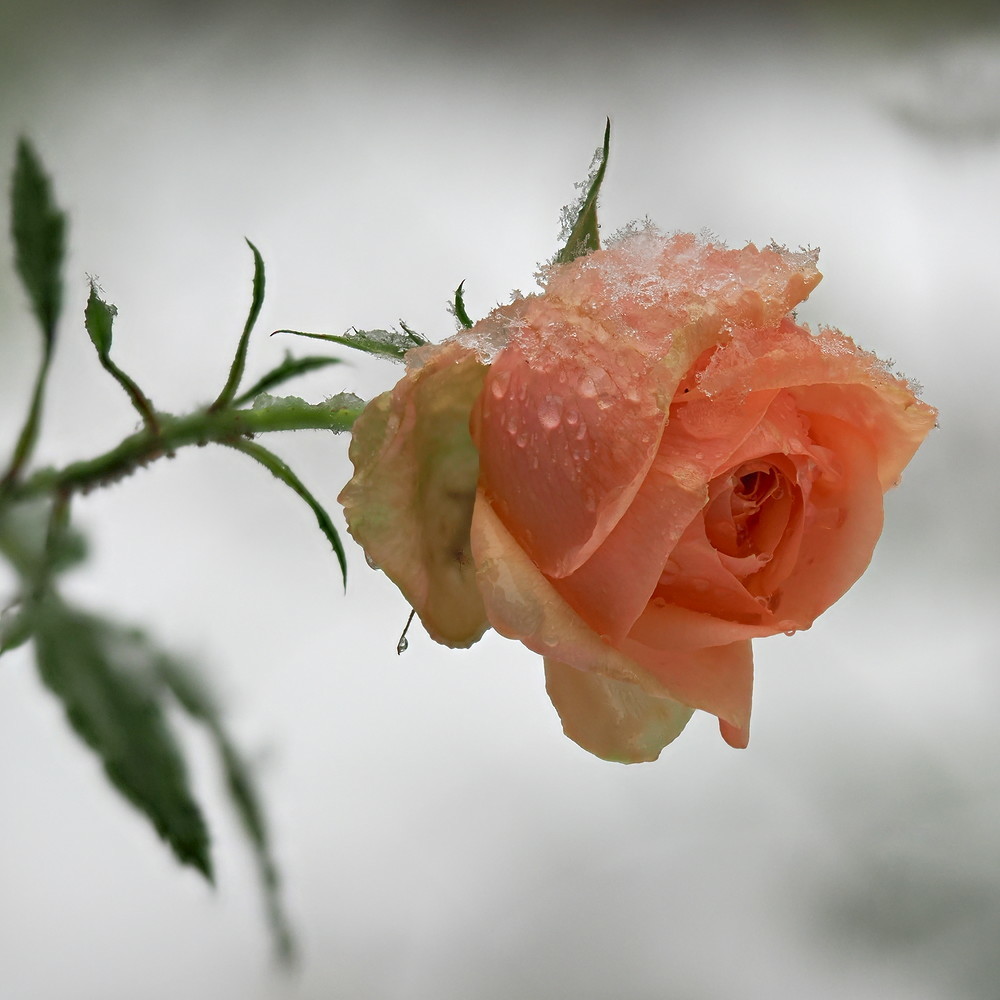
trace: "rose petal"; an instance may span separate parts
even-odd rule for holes
[[[721,619],[713,615],[666,603],[661,604],[655,599],[645,609],[636,622],[629,634],[630,638],[646,646],[677,652],[692,651],[714,646],[722,646],[742,640],[773,635],[776,629],[770,624],[748,624]]]
[[[633,342],[580,315],[544,315],[550,307],[531,302],[524,307],[527,325],[496,359],[486,381],[473,431],[481,454],[482,482],[500,514],[541,569],[551,577],[570,572],[606,537],[632,501],[655,455],[666,414],[660,400],[671,392],[680,374],[654,364]]]
[[[356,474],[340,494],[350,533],[363,546],[370,560],[388,574],[416,611],[431,637],[450,646],[467,646],[477,641],[488,627],[470,553],[469,532],[478,473],[478,456],[469,431],[470,410],[482,387],[486,369],[468,349],[453,342],[409,353],[411,369],[392,391],[373,399],[355,423],[350,451]]]
[[[685,705],[714,714],[737,729],[749,732],[753,679],[752,643],[747,639],[722,645],[687,651],[677,648],[652,648],[629,637],[622,644],[622,650],[664,686],[673,698]]]
[[[858,427],[874,447],[883,491],[895,484],[900,474],[936,421],[936,410],[918,399],[910,385],[872,354],[859,349],[849,337],[828,328],[815,335],[787,319],[772,329],[735,329],[731,342],[717,352],[699,379],[699,387],[713,397],[730,392],[745,393],[749,381],[754,389],[789,388],[801,411],[826,413]]]
[[[751,326],[774,326],[808,295],[821,279],[814,252],[794,252],[772,245],[759,250],[753,243],[734,250],[703,236],[679,233],[666,238],[652,226],[611,241],[606,249],[579,259],[571,265],[549,268],[545,280],[546,295],[599,315],[621,314],[632,327],[640,330],[653,316],[660,316],[650,329],[683,325],[690,318],[710,312],[728,322]]]
[[[566,735],[589,752],[608,761],[630,763],[656,760],[662,749],[680,733],[693,713],[692,709],[667,698],[652,697],[635,684],[621,682],[590,672],[583,671],[547,657],[545,661],[546,690],[560,717]]]
[[[579,669],[592,671],[623,682],[637,684],[653,696],[669,696],[667,692],[654,680],[643,673],[636,663],[602,639],[560,596],[508,531],[484,494],[480,492],[477,497],[472,520],[471,538],[479,585],[489,622],[500,634],[520,641],[535,652],[552,657]]]
[[[835,418],[813,413],[810,417],[810,437],[836,456],[836,475],[819,475],[812,483],[806,508],[798,559],[779,590],[774,591],[771,608],[785,630],[807,628],[817,616],[839,599],[862,574],[868,565],[883,526],[883,503],[875,446],[862,430]]]
[[[726,337],[729,323],[775,323],[820,280],[812,255],[749,247],[732,251],[689,235],[665,238],[651,230],[631,234],[616,245],[547,271],[546,296],[525,299],[504,310],[510,325],[509,342],[494,361],[473,430],[482,458],[482,485],[502,518],[542,571],[552,579],[569,575],[597,550],[632,504],[656,453],[667,410],[678,383],[702,353]]]
[[[616,641],[626,636],[650,598],[671,552],[707,500],[707,483],[732,452],[755,427],[770,404],[773,392],[754,393],[734,406],[708,406],[701,417],[691,421],[683,404],[672,409],[656,458],[631,506],[599,549],[574,573],[554,583],[557,589],[594,629]]]
[[[629,686],[638,686],[651,698],[666,698],[715,713],[717,709],[735,726],[748,725],[753,662],[749,642],[735,641],[746,638],[746,632],[723,636],[717,649],[701,649],[681,644],[677,650],[659,649],[643,643],[641,632],[627,638],[618,650],[596,634],[560,596],[517,544],[481,493],[473,515],[472,542],[483,598],[491,624],[501,634],[521,641],[530,649],[575,670],[592,673]]]

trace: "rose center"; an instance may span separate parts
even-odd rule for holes
[[[783,472],[767,459],[760,459],[742,465],[723,476],[718,477],[710,486],[710,499],[705,511],[706,534],[713,547],[726,555],[737,557],[772,553],[787,519],[786,503],[789,498],[789,485]]]

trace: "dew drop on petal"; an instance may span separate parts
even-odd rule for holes
[[[562,400],[557,396],[551,395],[547,395],[544,401],[539,405],[538,412],[538,417],[543,427],[552,431],[560,425],[562,417]]]
[[[491,383],[491,392],[496,399],[502,399],[507,393],[511,379],[511,375],[510,371],[502,370],[496,374]]]

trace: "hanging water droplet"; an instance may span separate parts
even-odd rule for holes
[[[365,559],[370,568],[375,570],[379,570],[379,566],[368,552],[365,552]]]
[[[415,609],[411,609],[405,625],[396,647],[397,655],[400,655],[408,649],[409,643],[406,635],[415,615]]]

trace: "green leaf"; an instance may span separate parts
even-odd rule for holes
[[[87,548],[84,536],[70,526],[63,527],[56,533],[50,532],[53,504],[50,498],[35,498],[17,503],[8,503],[0,507],[0,552],[11,564],[22,578],[33,580],[52,572],[61,572],[79,563],[85,558]]]
[[[321,356],[308,356],[294,359],[290,354],[286,354],[285,361],[264,375],[252,386],[232,401],[233,406],[240,406],[278,385],[311,371],[327,366],[341,363],[340,358]]]
[[[399,324],[401,328],[406,335],[415,346],[422,346],[428,343],[428,340],[408,326],[401,318]]]
[[[254,264],[253,289],[251,307],[237,349],[226,384],[218,397],[209,409],[218,410],[228,405],[236,395],[244,370],[250,335],[259,315],[264,300],[265,290],[265,272],[263,260],[257,248],[250,240],[245,240],[253,255]]]
[[[206,729],[218,754],[230,798],[253,849],[264,897],[268,921],[279,959],[287,964],[294,960],[295,948],[293,936],[281,902],[279,873],[272,852],[266,820],[252,771],[230,737],[223,722],[222,713],[215,699],[201,680],[194,672],[172,659],[163,657],[159,665],[161,676],[183,709]]]
[[[463,328],[467,329],[471,328],[475,325],[469,316],[464,303],[463,288],[464,290],[464,279],[457,288],[455,292],[452,312]]]
[[[117,308],[113,305],[104,302],[99,296],[97,284],[91,279],[89,296],[85,310],[85,327],[101,359],[106,360],[110,354],[112,343],[112,331],[114,318],[117,314]]]
[[[341,392],[319,404],[310,404],[299,397],[293,396],[274,396],[266,393],[262,393],[255,397],[252,406],[253,411],[263,409],[279,411],[296,412],[306,409],[314,411],[322,408],[334,413],[347,411],[355,413],[364,408],[364,401],[351,392]]]
[[[97,753],[112,784],[131,802],[145,814],[182,863],[191,865],[212,880],[208,833],[201,813],[190,791],[183,758],[167,724],[156,667],[161,656],[139,632],[125,630],[102,619],[76,611],[50,593],[33,607],[32,619],[39,673],[46,686],[60,699],[72,728]]]
[[[16,603],[0,611],[0,655],[24,644],[32,635],[32,626],[29,613],[21,603]]]
[[[429,342],[401,323],[404,332],[377,329],[361,331],[354,329],[341,336],[283,329],[273,333],[286,333],[309,338],[327,341],[362,351],[374,355],[388,357],[394,360],[402,360],[407,352],[415,346],[421,346]]]
[[[35,151],[25,138],[21,138],[18,143],[11,195],[12,227],[16,268],[42,331],[47,352],[51,350],[62,302],[61,268],[65,250],[66,216],[56,205],[51,184]]]
[[[563,210],[565,245],[555,259],[558,264],[566,263],[600,249],[599,228],[597,214],[597,200],[605,174],[610,150],[610,119],[608,119],[604,135],[603,146],[596,151],[590,174],[580,187],[586,189],[579,201]]]
[[[220,442],[253,458],[270,471],[274,476],[287,485],[304,500],[313,512],[321,529],[326,536],[336,554],[346,589],[347,575],[346,555],[337,531],[326,511],[286,463],[276,455],[260,445],[245,439]]]

